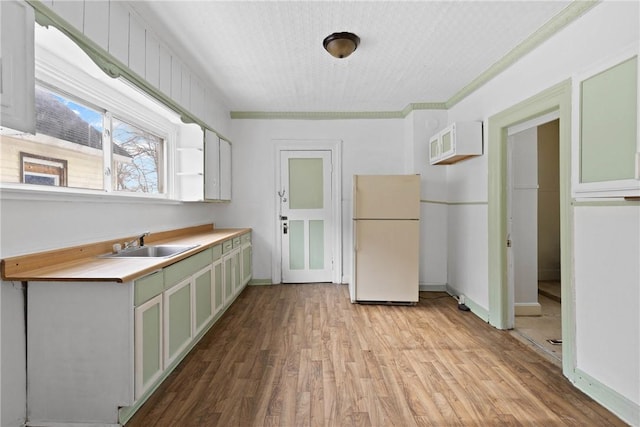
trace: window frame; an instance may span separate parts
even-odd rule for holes
[[[39,176],[55,176],[58,180],[58,182],[52,186],[61,187],[67,187],[67,178],[68,164],[67,160],[48,157],[20,151],[19,153],[20,163],[20,183],[25,184],[26,175]],[[25,163],[29,163],[44,166],[56,167],[52,165],[47,165],[47,163],[56,163],[60,165],[58,168],[62,171],[57,175],[52,174],[48,174],[40,172],[29,172],[25,170]],[[29,161],[34,160],[36,161]]]
[[[37,200],[46,194],[55,194],[55,199],[60,200],[61,194],[69,194],[74,201],[83,196],[97,196],[101,201],[105,198],[118,198],[176,202],[176,192],[174,174],[174,168],[180,116],[159,103],[122,78],[112,79],[91,62],[94,70],[83,69],[50,51],[36,44],[35,65],[35,84],[86,106],[104,112],[103,137],[103,190],[22,183],[24,182],[21,174],[19,183],[0,183],[4,199],[6,193],[9,198],[30,199],[33,194]],[[158,187],[162,189],[163,193],[150,193],[119,191],[114,191],[112,187],[112,176],[105,176],[105,172],[111,171],[113,160],[111,140],[111,121],[114,116],[162,139],[163,143],[162,161],[158,173]],[[114,80],[118,80],[119,89],[112,84]]]

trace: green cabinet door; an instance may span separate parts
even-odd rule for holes
[[[165,297],[164,303],[165,315],[165,366],[169,367],[172,363],[190,343],[193,337],[192,318],[192,281],[188,279],[176,285],[164,293]]]
[[[223,286],[223,268],[222,259],[217,259],[219,260],[215,261],[212,267],[213,278],[214,300],[214,314],[217,314],[224,307]]]
[[[195,321],[195,332],[196,336],[204,327],[206,327],[213,318],[214,312],[214,296],[212,272],[211,266],[209,266],[194,275],[194,285],[195,297],[194,301]]]
[[[247,284],[250,280],[252,276],[252,248],[251,244],[243,246],[242,251],[242,273],[243,281],[242,279],[243,286]]]
[[[239,247],[234,253],[233,258],[234,278],[233,276],[234,288],[234,295],[238,295],[241,290],[243,285],[243,277],[241,267],[242,269],[241,260],[241,250]]]
[[[136,400],[159,378],[163,371],[163,351],[162,347],[163,341],[163,295],[160,294],[142,304],[134,309],[135,325],[135,332],[134,337],[135,345],[135,398]]]
[[[226,306],[232,299],[233,297],[233,254],[228,254],[223,259],[223,280],[224,302]]]

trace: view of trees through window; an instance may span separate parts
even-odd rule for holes
[[[161,169],[163,140],[157,136],[124,121],[113,118],[112,123],[113,165],[114,191],[122,191],[152,193],[161,193],[162,191],[159,173]]]

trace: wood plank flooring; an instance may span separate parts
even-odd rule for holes
[[[247,287],[225,314],[126,426],[471,426],[516,425],[556,426],[565,425],[625,425],[620,420],[572,386],[562,375],[560,370],[506,332],[494,329],[472,314],[458,310],[455,300],[443,294],[421,293],[421,302],[414,307],[350,304],[346,285],[315,284]]]

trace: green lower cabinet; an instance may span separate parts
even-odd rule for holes
[[[165,326],[165,366],[170,366],[171,364],[189,344],[193,338],[192,317],[192,281],[188,279],[176,285],[168,290],[164,292]]]
[[[243,280],[242,272],[241,255],[241,251],[239,247],[233,254],[233,263],[234,275],[233,279],[234,285],[234,295],[238,295],[241,290],[243,285],[242,278]]]
[[[243,286],[247,284],[250,280],[252,276],[252,248],[251,244],[243,246],[242,251],[242,280]]]
[[[195,296],[194,300],[195,320],[195,336],[213,319],[214,313],[214,295],[212,271],[212,267],[210,266],[197,273],[194,277],[194,286]]]
[[[134,309],[135,322],[135,399],[138,399],[160,376],[164,370],[163,359],[163,295],[160,294]]]
[[[213,265],[213,278],[214,300],[214,314],[216,314],[222,310],[224,306],[225,301],[223,295],[223,267],[222,260],[216,260]]]
[[[223,268],[224,284],[223,288],[224,294],[224,301],[225,305],[231,301],[233,297],[233,254],[228,254],[223,259]]]

